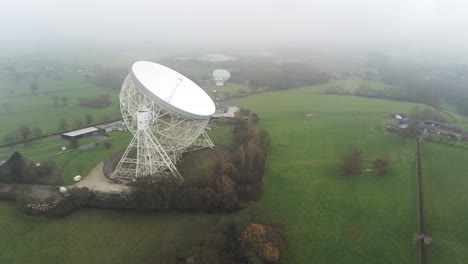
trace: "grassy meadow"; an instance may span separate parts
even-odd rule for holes
[[[145,263],[163,263],[177,254],[182,254],[205,232],[222,222],[246,216],[240,213],[234,215],[218,214],[145,213],[103,210],[81,210],[69,216],[62,218],[30,217],[22,214],[16,210],[13,203],[0,201],[0,224],[2,231],[0,238],[0,263]]]
[[[466,161],[468,157],[468,150],[435,143],[425,143],[422,147],[423,178],[425,209],[426,228],[428,235],[434,239],[428,249],[428,256],[430,263],[437,264],[447,263],[456,264],[466,263],[468,258],[468,227],[467,223],[468,215],[468,206],[466,202],[468,198],[468,164]]]
[[[261,202],[274,218],[284,223],[287,230],[286,248],[279,263],[399,263],[419,263],[418,244],[412,239],[418,228],[415,165],[415,141],[404,140],[383,130],[390,114],[406,112],[418,104],[366,98],[321,94],[330,84],[324,84],[290,90],[264,93],[234,100],[235,104],[257,113],[261,119],[261,125],[269,131],[272,141],[269,163]],[[184,249],[201,233],[218,223],[242,216],[242,212],[233,215],[215,214],[151,214],[90,210],[83,210],[61,219],[36,218],[22,215],[14,210],[14,204],[0,201],[0,224],[5,230],[0,237],[0,263],[47,263],[60,261],[67,263],[126,263],[130,260],[137,263],[160,262],[167,256]],[[452,166],[461,174],[451,176],[452,185],[446,182],[440,190],[442,169],[453,165],[450,160],[463,157],[460,153],[449,154],[443,162],[437,157],[444,152],[432,152],[428,146],[424,159],[432,158],[431,165],[438,166],[432,183],[427,179],[427,190],[440,191],[439,199],[427,202],[427,214],[440,215],[434,218],[428,217],[428,228],[438,237],[446,236],[444,240],[436,240],[430,249],[430,256],[441,263],[449,255],[458,264],[466,256],[463,234],[463,217],[456,218],[463,205],[455,199],[455,194],[463,195],[463,184],[457,185],[453,194],[450,189],[467,170],[462,165]],[[84,176],[97,164],[127,146],[132,136],[128,133],[114,132],[111,136],[112,148],[108,149],[102,145],[88,150],[75,150],[53,157],[53,163],[60,164],[65,183],[71,183],[71,178],[80,172]],[[352,177],[341,176],[341,159],[350,145],[358,145],[364,149],[364,167],[369,169],[374,158],[385,155],[390,157],[392,164],[388,175],[377,175],[371,171]],[[56,152],[65,140],[39,142],[20,148],[28,157],[46,156]],[[214,143],[224,147],[232,146],[232,126],[209,123],[217,128],[208,132]],[[94,139],[80,139],[80,145],[91,143]],[[444,208],[446,198],[452,203]],[[55,128],[56,121],[49,123]],[[48,102],[50,112],[53,106]],[[119,107],[115,102],[111,107]]]
[[[58,131],[58,121],[63,118],[68,122],[68,129],[75,128],[74,123],[77,118],[81,118],[83,122],[86,114],[91,114],[96,122],[120,118],[118,91],[97,86],[84,80],[82,75],[75,73],[67,73],[60,80],[48,79],[39,79],[39,89],[37,93],[32,93],[29,89],[30,80],[24,80],[18,83],[14,82],[9,78],[0,75],[0,122],[9,126],[0,128],[0,142],[7,143],[4,139],[7,134],[15,133],[21,125],[26,124],[32,128],[37,127],[41,129],[44,134],[50,134]],[[79,97],[96,97],[103,94],[109,94],[112,102],[111,105],[103,109],[79,106]],[[66,106],[53,107],[52,96],[57,96],[61,98],[65,96],[70,99]],[[8,102],[13,106],[9,113],[3,107]],[[9,95],[9,91],[14,91],[13,95]]]
[[[264,192],[261,202],[276,218],[285,223],[288,237],[285,253],[281,259],[281,263],[418,263],[418,245],[411,239],[418,229],[417,218],[416,182],[413,159],[415,152],[415,143],[411,141],[404,142],[397,136],[380,131],[385,120],[381,117],[397,112],[406,112],[416,104],[345,96],[322,95],[319,86],[291,90],[266,93],[235,100],[236,104],[258,113],[261,118],[261,124],[269,131],[272,141],[268,172],[264,184]],[[360,145],[365,151],[365,167],[369,168],[373,158],[383,155],[389,156],[392,161],[391,171],[386,175],[380,177],[371,172],[366,172],[359,176],[348,178],[341,175],[340,159],[350,145]]]

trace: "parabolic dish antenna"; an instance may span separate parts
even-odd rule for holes
[[[173,70],[162,65],[145,61],[140,61],[133,64],[130,73],[126,78],[123,84],[120,95],[120,105],[123,118],[128,128],[135,135],[124,153],[111,178],[119,178],[132,179],[143,176],[151,176],[172,175],[176,177],[181,177],[174,164],[179,160],[183,152],[205,147],[214,147],[204,129],[215,110],[214,102],[201,88],[188,78]]]
[[[225,81],[227,81],[231,76],[229,71],[222,69],[218,69],[214,71],[212,75],[213,75],[213,79],[215,82],[217,87],[218,86],[223,86]]]

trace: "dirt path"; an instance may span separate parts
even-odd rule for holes
[[[120,191],[124,191],[129,190],[129,186],[119,185],[121,184],[110,183],[104,174],[103,167],[105,162],[101,162],[91,171],[89,175],[79,182],[73,185],[77,187],[86,187],[92,190],[103,192]]]

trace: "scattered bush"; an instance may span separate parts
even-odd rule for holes
[[[390,160],[389,158],[385,156],[380,156],[382,157],[377,157],[373,162],[373,167],[377,174],[381,175],[387,173],[389,169],[390,165]]]

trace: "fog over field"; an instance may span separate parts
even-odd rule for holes
[[[195,1],[189,0],[160,1],[138,0],[133,1],[113,0],[41,0],[5,0],[0,9],[0,30],[1,34],[0,51],[26,50],[45,51],[52,49],[76,47],[136,50],[143,48],[170,48],[174,49],[241,48],[288,46],[314,49],[363,50],[385,50],[431,52],[442,54],[465,53],[468,45],[468,36],[463,33],[468,31],[468,17],[466,13],[468,2],[460,0],[317,0],[310,1],[298,0],[246,0],[230,1],[208,0]]]

